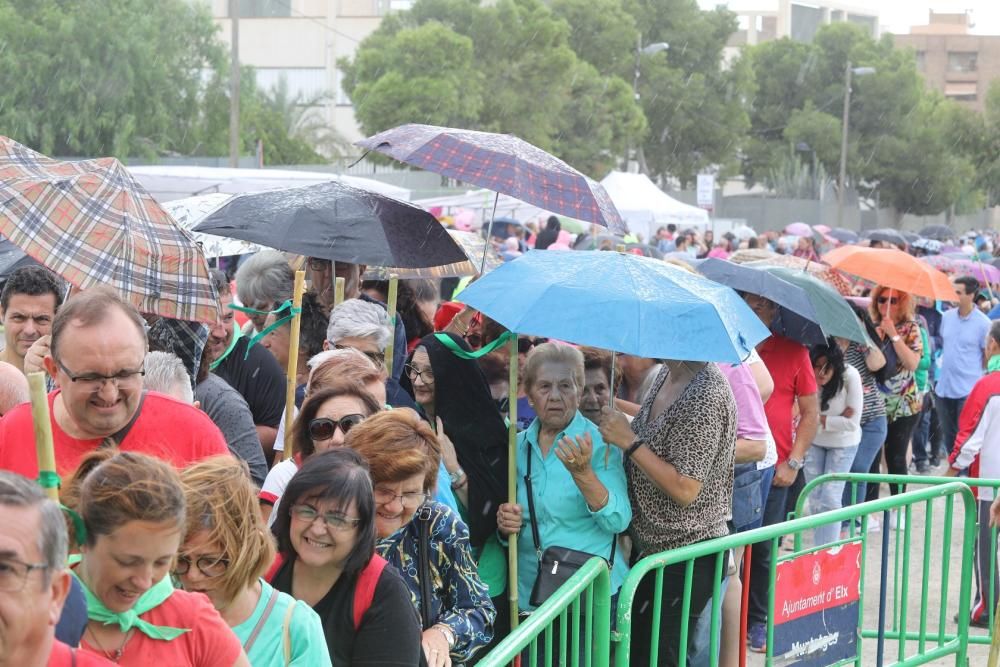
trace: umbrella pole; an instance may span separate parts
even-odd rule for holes
[[[983,281],[986,285],[992,303],[994,299],[994,294],[990,283],[987,277],[983,263],[977,252],[977,260],[979,265],[980,271]]]
[[[301,328],[301,306],[305,283],[305,272],[299,269],[295,274],[295,278],[293,290],[293,316],[291,322],[291,326],[286,383],[285,428],[285,440],[282,458],[289,459],[293,457],[293,433],[292,424],[294,419],[295,399],[297,384],[297,376],[300,332]]]
[[[508,406],[508,503],[516,505],[517,499],[517,405],[518,383],[518,338],[515,334],[510,341]],[[517,535],[513,534],[508,537],[508,560],[509,574],[507,583],[510,608],[510,620],[512,633],[517,627],[519,618],[518,593],[518,564]]]
[[[389,320],[390,336],[384,352],[384,366],[388,377],[392,377],[393,368],[394,346],[396,318],[396,309],[398,286],[398,278],[395,274],[391,274],[389,279],[387,311]]]
[[[38,467],[39,471],[39,482],[48,498],[59,502],[59,487],[55,461],[52,430],[45,381],[45,372],[31,372],[28,377],[32,410]]]
[[[493,222],[495,218],[499,196],[499,191],[497,191],[495,197],[493,209],[487,231],[486,240],[485,238],[486,243],[484,247],[483,256],[481,261],[480,274],[481,276],[485,271],[485,264],[489,248],[491,243]]]

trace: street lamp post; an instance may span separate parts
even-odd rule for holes
[[[644,46],[642,44],[642,36],[640,32],[637,37],[633,83],[633,90],[634,98],[637,104],[640,102],[639,84],[641,56],[645,55],[651,55],[669,49],[669,44],[662,42],[657,42]],[[626,170],[628,170],[632,149],[630,144],[626,157]],[[641,146],[636,148],[637,158],[641,150]]]
[[[852,68],[851,62],[847,61],[845,69],[845,91],[842,122],[841,150],[838,181],[837,226],[843,227],[843,218],[844,198],[846,183],[846,166],[848,146],[848,137],[850,104],[852,75],[862,76],[875,73],[875,69],[871,67],[862,67]]]

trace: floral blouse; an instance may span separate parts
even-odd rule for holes
[[[400,571],[418,615],[421,611],[421,595],[419,551],[419,535],[421,516],[428,516],[430,521],[429,538],[430,572],[434,596],[430,606],[434,624],[445,624],[455,633],[456,643],[450,653],[453,663],[467,662],[477,651],[492,640],[496,611],[489,597],[487,587],[480,578],[476,564],[471,552],[467,527],[453,510],[435,501],[427,501],[418,511],[407,525],[390,536],[378,541],[375,551]]]
[[[889,422],[919,413],[922,406],[923,397],[917,386],[914,372],[906,369],[898,362],[895,374],[888,379],[880,388],[885,396],[886,414]],[[923,353],[923,346],[918,322],[911,320],[899,326],[897,330],[907,347],[919,356]]]

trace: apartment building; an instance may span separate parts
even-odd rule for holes
[[[806,43],[811,42],[816,33],[823,25],[840,22],[850,22],[862,26],[875,38],[879,38],[879,14],[877,10],[835,0],[820,0],[816,2],[798,2],[794,0],[731,0],[726,7],[738,15],[738,29],[730,38],[727,48],[735,51],[743,46],[756,44],[786,37]]]

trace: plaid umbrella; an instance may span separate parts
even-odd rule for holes
[[[0,137],[0,232],[24,252],[81,289],[101,284],[111,285],[141,312],[187,320],[214,322],[218,315],[217,296],[211,284],[204,255],[190,236],[183,231],[116,159],[108,158],[63,163],[34,152],[7,137]]]
[[[416,124],[406,124],[375,135],[355,144],[363,148],[380,152],[411,165],[511,196],[548,211],[604,226],[618,233],[626,233],[626,226],[603,186],[546,152],[516,137],[508,135]]]
[[[822,263],[809,261],[792,255],[782,255],[763,249],[749,249],[738,251],[729,256],[729,261],[737,263],[745,263],[758,262],[757,266],[767,265],[800,269],[820,279],[832,286],[843,296],[849,296],[853,295],[851,283],[843,274],[827,265]]]

